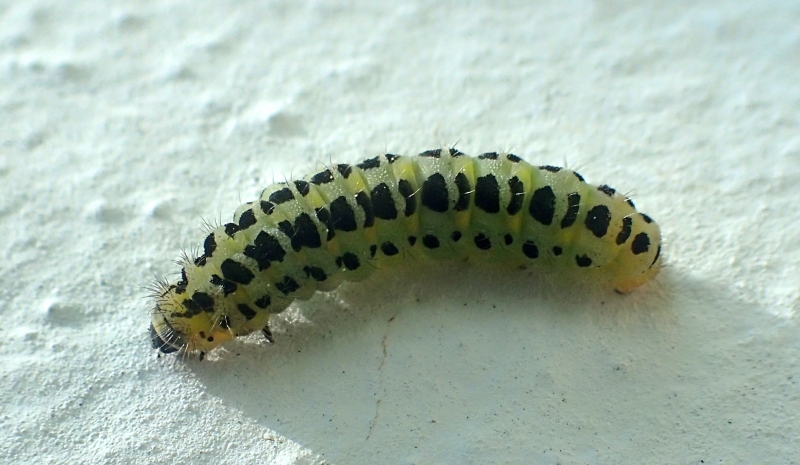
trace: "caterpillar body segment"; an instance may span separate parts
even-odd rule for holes
[[[543,266],[605,282],[621,293],[628,293],[656,276],[661,266],[659,226],[648,216],[638,212],[630,199],[606,185],[590,186],[576,171],[550,166],[533,166],[512,154],[491,152],[472,158],[454,149],[428,150],[415,157],[388,154],[371,158],[356,165],[339,164],[297,180],[268,186],[257,199],[236,209],[233,221],[215,229],[203,240],[203,253],[184,264],[179,282],[163,286],[156,297],[150,330],[152,345],[165,353],[179,351],[204,353],[233,338],[261,330],[270,341],[269,314],[282,312],[294,299],[306,299],[316,291],[331,291],[343,281],[358,281],[409,256],[426,256],[438,260],[465,258],[475,262],[500,262],[512,267]]]

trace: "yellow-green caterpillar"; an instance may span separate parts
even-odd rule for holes
[[[661,267],[661,240],[659,227],[650,217],[636,211],[633,201],[606,185],[588,185],[576,171],[550,166],[534,167],[511,153],[486,153],[474,158],[451,148],[426,151],[415,157],[388,154],[368,159],[357,165],[340,164],[304,178],[267,187],[257,200],[238,207],[233,221],[214,229],[205,239],[201,256],[184,260],[179,282],[157,284],[150,335],[153,346],[163,352],[207,352],[228,340],[260,330],[270,342],[269,314],[282,312],[294,299],[306,299],[316,291],[331,291],[343,281],[363,280],[376,269],[387,268],[405,256],[425,255],[435,259],[468,258],[471,262],[500,261],[513,267],[541,265],[586,275],[609,283],[617,292],[628,293],[654,277]]]

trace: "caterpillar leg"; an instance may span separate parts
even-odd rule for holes
[[[269,343],[274,343],[274,340],[272,334],[268,325],[263,327],[261,331],[265,338]]]

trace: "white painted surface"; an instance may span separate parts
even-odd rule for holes
[[[800,452],[800,327],[800,213],[800,7],[792,1],[637,2],[633,1],[499,2],[166,1],[69,2],[34,0],[0,3],[0,249],[2,338],[0,344],[0,463],[115,463],[438,464],[799,463]],[[454,264],[382,275],[294,306],[276,331],[277,344],[269,347],[252,340],[233,344],[201,363],[155,356],[147,341],[148,312],[141,285],[176,270],[169,260],[202,240],[201,218],[228,217],[240,201],[248,200],[272,180],[308,172],[331,160],[353,162],[382,152],[411,153],[454,143],[467,154],[508,148],[532,162],[574,166],[590,181],[632,191],[639,207],[661,223],[669,266],[655,283],[627,297],[578,290],[516,271],[491,273]]]

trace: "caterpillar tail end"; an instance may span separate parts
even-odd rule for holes
[[[643,273],[631,278],[629,278],[615,282],[614,287],[615,292],[622,294],[626,294],[630,293],[654,278],[659,273],[661,266],[660,256],[655,263]]]

